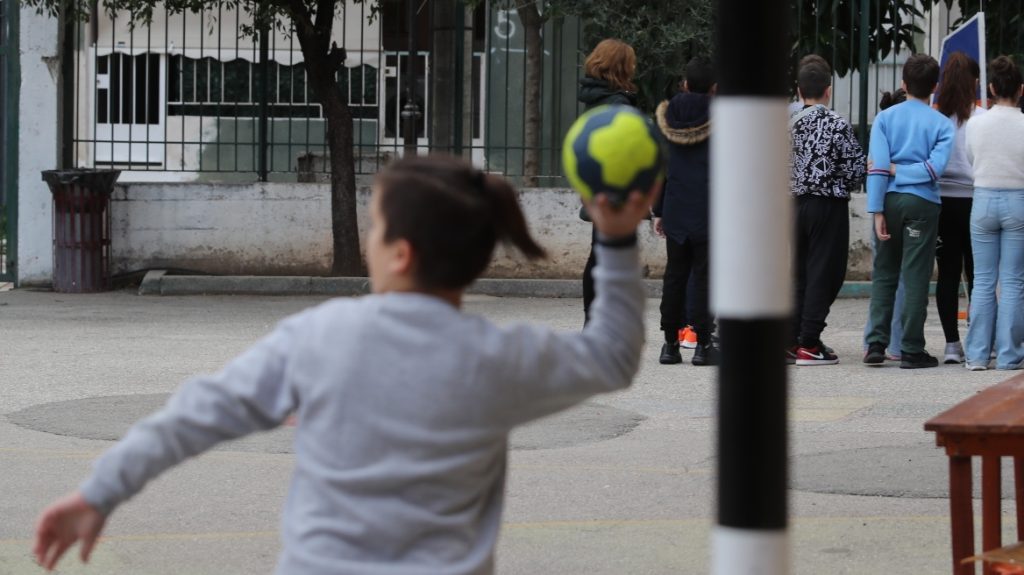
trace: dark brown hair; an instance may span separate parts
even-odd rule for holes
[[[822,99],[826,89],[832,84],[832,72],[826,60],[822,56],[811,54],[806,56],[800,61],[797,76],[797,82],[801,97],[805,99]]]
[[[987,80],[992,88],[993,95],[998,98],[1009,99],[1017,98],[1017,92],[1020,88],[1022,83],[1022,74],[1019,68],[1011,57],[1007,56],[999,56],[990,63],[988,69],[988,76]]]
[[[938,63],[934,58],[926,54],[914,54],[908,59],[903,68],[902,78],[909,94],[919,99],[925,99],[930,96],[938,81],[940,70]]]
[[[637,88],[633,81],[637,62],[634,49],[628,44],[617,39],[606,39],[601,41],[587,57],[584,63],[584,71],[587,76],[607,81],[612,88],[623,91],[636,92]]]
[[[711,59],[705,56],[695,56],[686,64],[685,76],[686,86],[691,93],[707,94],[715,84],[715,71]]]
[[[900,88],[891,93],[887,91],[883,93],[879,102],[879,109],[884,110],[894,105],[905,102],[907,96],[906,91]]]
[[[513,245],[529,259],[543,258],[546,254],[530,235],[513,187],[503,178],[483,173],[464,160],[446,155],[406,157],[389,165],[376,179],[386,242],[402,239],[409,241],[415,256],[414,276],[418,287],[425,289],[460,289],[468,286],[482,274],[490,262],[496,242],[502,241]]]
[[[962,124],[970,118],[976,103],[976,84],[977,78],[973,70],[978,68],[976,63],[972,69],[971,60],[965,53],[957,51],[951,54],[942,70],[942,79],[936,102],[938,111],[947,116],[956,116],[957,124]]]

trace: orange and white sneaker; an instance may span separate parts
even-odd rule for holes
[[[698,341],[696,332],[692,328],[691,326],[687,326],[679,331],[679,337],[680,347],[687,349],[696,349]]]

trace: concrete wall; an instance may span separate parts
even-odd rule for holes
[[[145,269],[179,268],[221,274],[270,275],[326,275],[331,263],[330,211],[327,185],[319,184],[134,184],[118,187],[112,199],[112,246],[114,274]],[[591,226],[578,219],[578,197],[566,189],[532,189],[521,191],[520,198],[533,233],[549,251],[550,259],[539,263],[528,262],[500,246],[488,277],[570,278],[579,276],[589,253]],[[864,216],[864,196],[859,194],[851,204],[851,255],[849,279],[866,279],[870,270],[870,220]],[[664,246],[647,227],[641,233],[647,276],[660,277],[664,269]],[[364,237],[370,188],[362,188],[359,199],[360,233]]]
[[[58,58],[58,27],[56,19],[37,15],[34,8],[22,7],[20,11],[20,61],[21,71],[19,128],[18,137],[18,224],[17,273],[20,282],[26,284],[50,282],[52,274],[52,200],[47,186],[41,179],[40,171],[56,168],[58,163],[58,109],[57,98]]]
[[[331,261],[330,208],[327,186],[264,183],[259,184],[137,184],[118,186],[113,195],[111,208],[112,266],[114,274],[144,269],[179,268],[219,274],[246,275],[321,275],[329,272]]]

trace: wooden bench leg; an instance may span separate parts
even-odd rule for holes
[[[961,565],[961,561],[974,555],[974,544],[972,486],[972,465],[970,457],[960,456],[950,456],[949,461],[950,483],[950,496],[953,572],[954,575],[975,575],[974,564]]]
[[[997,456],[983,456],[982,461],[982,524],[983,552],[1001,547],[1001,459]],[[995,575],[995,571],[990,564],[986,562],[984,570],[985,575]]]
[[[1013,457],[1014,467],[1016,515],[1018,541],[1024,541],[1024,458],[1020,457]]]

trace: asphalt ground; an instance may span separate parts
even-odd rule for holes
[[[40,573],[29,555],[33,523],[43,505],[79,484],[93,460],[136,419],[155,408],[189,375],[216,370],[287,315],[326,299],[322,296],[282,297],[252,296],[141,297],[127,291],[83,296],[17,289],[0,295],[0,574]],[[598,397],[576,409],[529,425],[513,434],[504,526],[498,550],[498,573],[662,574],[708,572],[709,534],[714,522],[715,368],[659,365],[658,301],[650,300],[647,311],[648,342],[641,373],[629,391]],[[867,299],[844,299],[835,305],[824,338],[842,358],[839,366],[790,368],[791,534],[794,573],[949,573],[950,561],[946,463],[931,434],[923,432],[923,421],[1015,372],[969,372],[958,366],[903,371],[893,364],[871,369],[859,363]],[[221,446],[166,473],[114,514],[89,566],[69,555],[59,573],[231,575],[271,572],[278,549],[278,521],[292,465],[289,427]],[[575,299],[502,298],[476,295],[468,297],[465,308],[500,323],[526,320],[569,332],[581,328],[581,302]],[[942,333],[932,308],[926,330],[931,353],[941,353]],[[1012,503],[1004,503],[1004,525],[1012,526]]]

